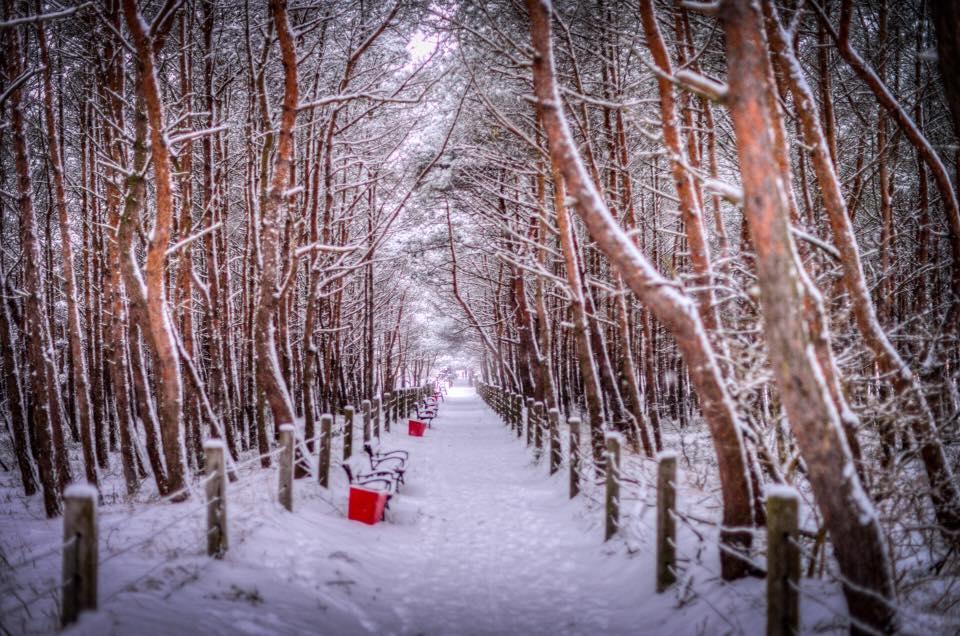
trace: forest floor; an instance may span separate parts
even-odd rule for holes
[[[621,535],[604,544],[601,509],[591,492],[569,501],[565,470],[553,476],[468,387],[453,387],[426,437],[414,438],[395,432],[383,436],[384,447],[408,449],[411,454],[405,489],[391,504],[386,523],[368,526],[345,519],[346,485],[336,461],[330,491],[307,479],[296,481],[295,513],[288,513],[275,502],[275,470],[259,470],[229,488],[230,548],[221,561],[205,558],[203,501],[199,494],[189,504],[107,505],[101,511],[100,612],[85,614],[69,634],[669,634],[756,634],[765,631],[765,606],[763,581],[752,579],[725,585],[716,575],[715,529],[700,529],[705,541],[684,526],[679,532],[684,575],[674,592],[654,593],[653,490],[644,488],[628,507]],[[7,498],[0,521],[4,550],[10,562],[56,542],[61,522],[43,520],[36,511],[26,520],[21,502]],[[820,588],[816,603],[805,597],[801,609],[806,632],[837,633],[844,604],[834,589]],[[2,626],[13,633],[47,632],[56,619],[56,600],[51,597],[26,611],[7,613],[11,599],[3,600]],[[43,579],[59,571],[59,553],[32,562],[35,581],[18,569],[21,601],[43,588]],[[713,498],[686,483],[679,494],[700,516],[718,516],[705,502]],[[650,480],[649,462],[640,461],[633,478]]]

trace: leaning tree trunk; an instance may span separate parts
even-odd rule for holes
[[[892,604],[894,593],[892,571],[877,513],[871,504],[854,469],[851,453],[842,432],[840,420],[815,357],[811,328],[802,309],[804,300],[800,268],[792,239],[783,187],[774,155],[770,116],[765,106],[768,94],[775,89],[767,81],[766,47],[757,8],[748,0],[725,0],[721,14],[727,40],[729,83],[727,101],[733,120],[744,193],[744,212],[755,251],[768,352],[786,411],[806,465],[808,476],[846,582],[844,588],[852,618],[859,624],[884,633],[896,630],[896,613]]]
[[[931,489],[930,494],[941,530],[948,541],[960,542],[960,513],[956,481],[947,459],[935,421],[916,376],[891,343],[877,318],[867,285],[853,228],[833,165],[814,97],[808,85],[802,81],[803,72],[790,43],[777,18],[771,0],[764,0],[768,37],[784,78],[793,96],[803,134],[803,141],[811,150],[810,155],[841,262],[844,284],[850,297],[856,323],[882,372],[888,374],[895,389],[906,401],[907,415],[921,448],[920,453]]]
[[[533,63],[534,89],[548,135],[550,154],[561,172],[575,207],[601,251],[606,255],[630,288],[653,313],[659,321],[673,333],[690,370],[690,375],[701,401],[701,409],[710,428],[717,454],[724,506],[723,525],[728,528],[753,526],[755,519],[751,484],[748,477],[746,452],[741,433],[741,424],[725,385],[695,303],[659,274],[614,220],[583,167],[566,122],[554,76],[549,5],[538,0],[528,0],[527,4],[531,19],[531,33],[535,55]],[[721,550],[722,575],[727,580],[746,576],[748,569],[743,560],[729,552],[750,547],[752,538],[749,531],[723,530],[720,540],[732,550]]]

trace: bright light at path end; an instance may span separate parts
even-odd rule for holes
[[[418,63],[422,61],[433,52],[439,42],[439,38],[435,35],[427,35],[418,29],[413,35],[405,48],[411,57],[411,62]]]

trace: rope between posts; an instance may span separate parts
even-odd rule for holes
[[[265,458],[274,456],[280,454],[285,450],[283,446],[278,447],[254,457],[246,459],[241,462],[234,463],[233,468],[234,470],[247,467]],[[325,434],[321,432],[307,440],[295,439],[295,444],[305,446],[305,444],[321,440]],[[331,430],[331,437],[343,431],[342,425],[337,431]]]
[[[181,488],[152,501],[144,502],[144,508],[134,513],[125,515],[101,527],[100,533],[106,535],[129,523],[155,511],[156,505],[166,503],[185,496],[193,496],[198,499],[198,490],[219,475],[210,473],[195,481],[189,481]],[[202,500],[157,528],[151,529],[151,536],[124,546],[97,560],[98,567],[157,540],[159,535],[197,515],[210,505],[221,502],[220,496],[209,500]],[[15,583],[0,590],[0,594],[13,596],[17,602],[0,609],[0,617],[21,610],[29,611],[30,605],[59,591],[70,581],[53,584],[24,600],[18,590],[25,586]],[[8,570],[15,571],[37,561],[57,555],[76,543],[78,537],[71,537],[58,545],[29,554],[13,563],[7,563]],[[240,462],[234,462],[231,457],[226,469],[232,474],[266,458],[283,453],[286,449],[282,446]],[[102,602],[108,602],[171,561],[171,557],[166,557],[132,580],[122,585]],[[306,463],[313,469],[312,454],[306,445],[325,439],[322,431],[308,439],[295,439],[295,444],[302,454],[299,463]],[[238,492],[250,484],[262,483],[260,472],[255,472],[231,482],[231,491]],[[343,434],[346,428],[343,424],[330,430],[330,437]],[[317,497],[336,512],[343,513],[334,503],[321,496]],[[258,515],[233,516],[234,523],[254,518]],[[207,535],[222,529],[213,528],[207,531]],[[26,587],[32,591],[37,591],[31,586]]]
[[[153,565],[139,576],[122,585],[112,594],[102,601],[106,603],[112,600],[121,593],[128,590],[134,585],[147,577],[161,567],[172,561],[172,558],[164,558]],[[190,512],[189,515],[185,514],[156,530],[155,534],[160,533],[180,523],[190,516],[204,509],[211,503],[216,503],[220,501],[221,497],[215,497],[209,501],[205,501]],[[119,551],[99,561],[98,565],[102,564],[136,548],[152,542],[156,538],[155,535],[123,548]],[[255,514],[249,514],[245,516],[237,515],[231,517],[234,524],[254,518],[264,519]],[[254,479],[244,480],[244,486],[255,483]],[[220,528],[213,528],[205,533],[206,537],[214,530],[220,530]]]
[[[18,588],[25,587],[24,585],[20,585],[15,582],[1,589],[0,590],[0,597],[4,596],[11,593],[15,594]],[[46,580],[52,580],[51,578]]]
[[[280,453],[285,449],[283,447],[279,447],[272,450],[249,459],[242,461],[244,462],[235,463],[233,467],[235,469],[244,468],[265,458],[271,457]]]
[[[894,602],[875,591],[864,587],[851,581],[839,573],[831,572],[828,575],[831,579],[859,594],[870,597],[882,603],[892,610],[899,613],[904,609]],[[802,551],[802,547],[791,538],[788,540]]]
[[[876,636],[884,636],[878,631],[871,626],[860,621],[848,613],[839,612],[834,608],[817,596],[805,591],[799,586],[790,581],[789,584],[792,589],[805,598],[814,602],[830,612],[834,618],[838,618],[848,622],[850,626],[854,626],[866,633]]]
[[[142,517],[147,514],[155,511],[155,506],[172,500],[185,494],[196,495],[196,488],[203,486],[215,476],[213,475],[207,475],[198,480],[196,485],[190,484],[173,493],[171,493],[155,501],[144,502],[144,508],[137,512],[128,515],[118,520],[113,525],[101,526],[100,533],[105,534],[115,529],[121,525]]]
[[[60,554],[62,550],[70,546],[76,541],[76,536],[71,538],[54,547],[42,552],[32,554],[13,564],[6,565],[10,571],[14,571],[23,567],[26,565],[36,561],[56,554]]]
[[[61,590],[70,581],[63,581],[52,586],[46,589],[25,601],[20,598],[15,591],[11,592],[20,604],[11,607],[0,609],[0,616],[5,616],[14,612],[24,609],[29,612],[29,606],[38,601],[45,598],[53,592]]]
[[[787,537],[788,542],[794,546],[800,553],[803,556],[810,559],[814,559],[816,555],[812,552],[805,546],[796,540],[792,537]]]
[[[755,569],[759,572],[763,572],[765,576],[767,572],[767,568],[755,562],[744,554],[732,548],[721,541],[716,544],[721,551],[734,557],[751,567]]]
[[[680,523],[686,527],[697,536],[701,543],[705,543],[706,539],[703,534],[691,525],[681,513],[668,509],[668,512],[673,520]]]
[[[229,485],[229,491],[232,495],[243,491],[245,488],[262,480],[258,479],[259,478],[264,477],[264,473],[252,473],[247,475],[242,479]]]
[[[199,506],[195,506],[186,513],[176,517],[171,521],[155,529],[151,530],[152,534],[146,538],[122,548],[116,552],[98,560],[98,565],[104,564],[125,553],[154,541],[157,535],[195,515],[207,507],[207,502],[202,502]]]
[[[700,556],[694,557],[684,550],[674,541],[668,538],[667,541],[673,548],[678,556],[678,561],[683,560],[689,563],[694,564],[703,569],[711,576],[722,580],[721,574],[714,569],[706,565],[705,561]],[[749,603],[752,599],[748,597],[746,593],[738,589],[738,586],[729,586],[728,588],[744,602]],[[678,580],[687,572],[684,570],[676,574]],[[700,542],[705,544],[705,541]]]

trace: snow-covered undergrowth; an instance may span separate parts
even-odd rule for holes
[[[409,438],[400,429],[383,436],[383,447],[408,449],[411,455],[406,487],[391,503],[386,522],[370,527],[345,519],[346,483],[339,465],[339,442],[334,445],[331,489],[321,489],[312,477],[296,481],[293,514],[276,503],[276,472],[248,465],[228,488],[229,550],[221,561],[205,557],[203,495],[197,492],[188,503],[124,503],[108,491],[100,516],[100,612],[85,614],[69,634],[457,634],[662,634],[757,634],[765,629],[764,581],[754,578],[730,584],[720,581],[717,547],[718,494],[701,489],[711,462],[709,445],[672,433],[670,443],[682,449],[678,501],[682,520],[678,529],[680,581],[671,591],[657,595],[654,590],[655,464],[625,453],[621,535],[603,543],[602,487],[587,478],[582,496],[568,500],[566,469],[550,477],[545,460],[535,464],[530,450],[467,388],[454,387],[425,438]],[[5,483],[1,522],[3,555],[14,569],[3,567],[2,624],[11,633],[45,633],[57,624],[57,580],[60,568],[60,521],[43,519],[38,500],[25,502]],[[844,602],[835,583],[805,578],[801,606],[805,633],[842,633],[846,627]],[[22,606],[39,593],[41,600]],[[762,563],[762,549],[752,556]]]

